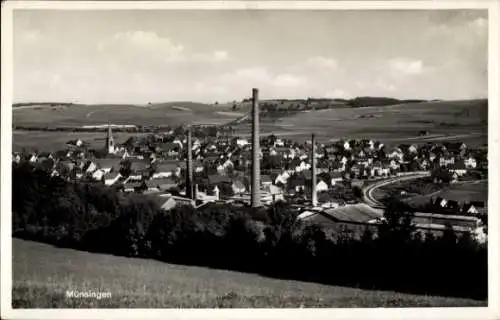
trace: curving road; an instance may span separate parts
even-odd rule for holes
[[[383,208],[384,206],[383,204],[374,198],[373,193],[375,190],[381,187],[397,182],[416,179],[422,178],[430,176],[430,172],[416,172],[416,173],[408,175],[389,178],[381,181],[378,181],[364,188],[363,189],[363,198],[365,203],[372,207],[377,208]]]

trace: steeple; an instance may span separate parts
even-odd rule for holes
[[[106,140],[106,146],[105,146],[108,153],[109,154],[113,154],[115,151],[115,147],[114,140],[112,134],[112,130],[111,123],[108,123],[108,128]]]

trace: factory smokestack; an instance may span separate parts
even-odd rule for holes
[[[261,206],[260,191],[260,146],[259,123],[259,116],[258,93],[258,89],[253,88],[252,93],[252,135],[252,172],[251,195],[251,204],[253,208],[259,207]]]
[[[186,196],[190,199],[194,199],[193,190],[193,178],[192,151],[192,138],[191,127],[189,127],[187,133],[187,148],[186,177]]]
[[[315,207],[318,205],[317,196],[316,185],[317,187],[317,181],[316,174],[317,176],[316,167],[316,147],[315,136],[316,135],[312,134],[311,142],[312,146],[311,152],[312,178],[312,185],[311,187],[312,193],[311,197],[312,201],[312,206]]]

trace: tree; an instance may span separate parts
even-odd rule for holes
[[[128,159],[126,159],[121,162],[121,166],[119,171],[120,173],[123,177],[127,177],[132,173],[132,169],[131,168],[132,164],[130,160]]]
[[[386,201],[387,208],[384,213],[384,222],[381,229],[381,235],[398,242],[402,241],[407,243],[412,237],[415,227],[412,222],[412,214],[409,207],[398,199],[394,197],[389,197]]]

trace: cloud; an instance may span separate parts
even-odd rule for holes
[[[118,57],[127,57],[134,60],[139,58],[144,59],[153,59],[159,61],[178,61],[184,59],[184,46],[179,44],[175,44],[172,40],[166,37],[160,37],[156,32],[140,31],[128,31],[126,32],[120,32],[101,41],[98,46],[99,52],[115,59]]]
[[[375,86],[385,91],[393,92],[394,91],[397,89],[395,84],[393,83],[391,83],[386,80],[382,78],[377,78],[375,82],[374,81]]]
[[[320,56],[315,56],[317,57],[312,57],[308,59],[306,65],[310,67],[321,68],[326,68],[332,70],[336,70],[338,66],[338,62],[334,59]]]
[[[438,23],[428,28],[427,33],[427,37],[431,40],[443,43],[451,43],[463,47],[469,47],[477,45],[481,43],[487,43],[488,33],[488,19],[484,17],[477,17],[473,19],[461,19],[460,21],[452,23]]]
[[[254,86],[259,85],[266,85],[278,87],[295,87],[299,86],[304,83],[304,79],[300,76],[292,74],[287,73],[279,74],[274,74],[269,71],[266,67],[258,66],[257,67],[243,68],[238,69],[231,73],[224,74],[221,78],[225,81],[231,82],[231,81],[247,83]]]
[[[346,91],[339,89],[332,89],[334,90],[327,91],[323,96],[323,97],[328,98],[347,99],[352,98],[352,94]]]
[[[125,55],[134,60],[139,58],[143,59],[152,60],[156,62],[171,63],[182,62],[186,63],[193,62],[220,62],[229,60],[229,53],[224,50],[218,50],[211,52],[191,52],[183,45],[175,42],[170,37],[160,36],[157,32],[136,30],[136,31],[119,32],[110,37],[103,40],[99,43],[98,48],[101,53],[106,54],[114,59]]]
[[[227,51],[215,51],[213,55],[215,60],[219,61],[223,61],[228,60],[228,55]]]
[[[386,63],[389,70],[392,74],[397,75],[417,75],[422,74],[425,70],[423,62],[420,60],[415,60],[404,58],[395,58],[390,60]]]

